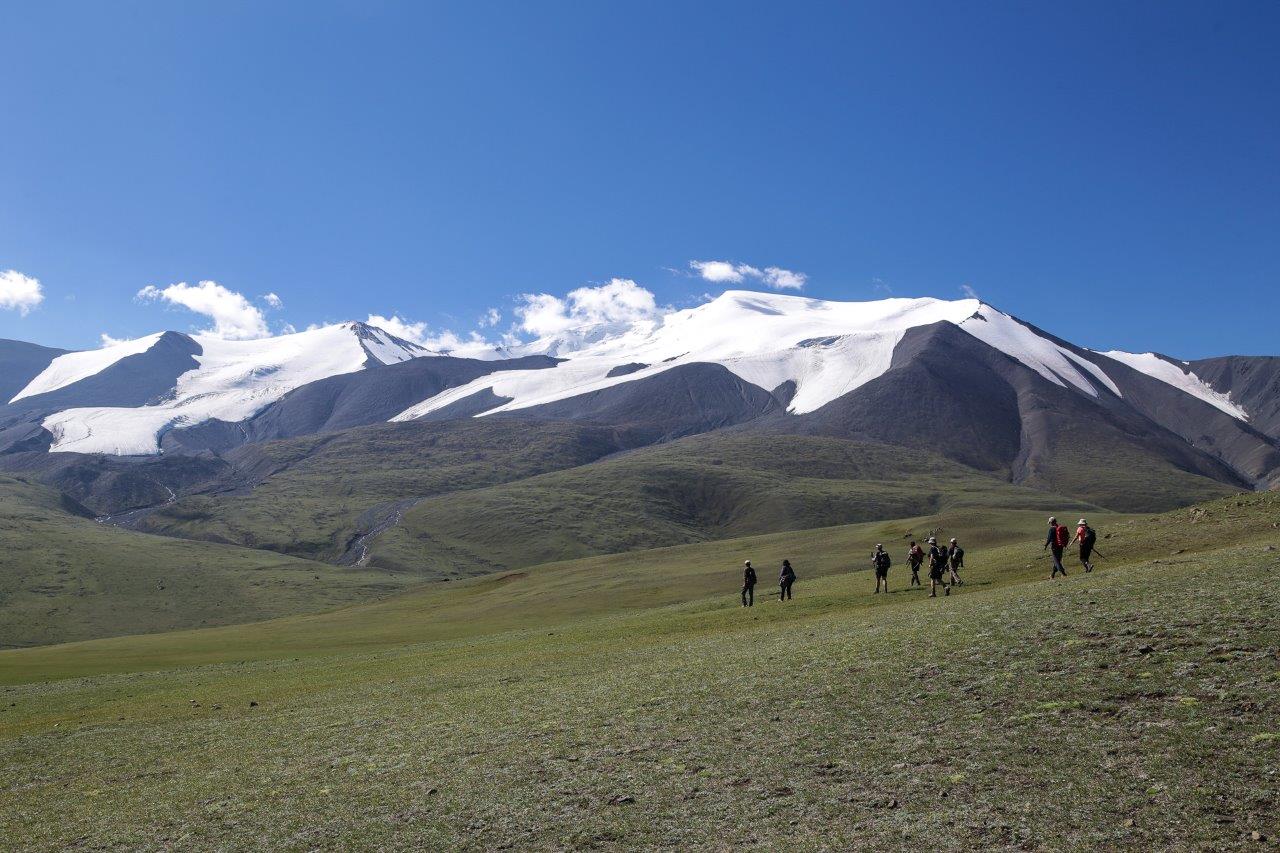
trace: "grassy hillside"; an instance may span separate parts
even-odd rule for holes
[[[403,587],[407,579],[386,572],[347,570],[259,551],[200,542],[184,542],[110,528],[73,513],[77,508],[53,490],[22,479],[0,475],[0,646],[21,646],[266,619],[286,614],[324,609],[383,596]]]
[[[373,541],[373,564],[427,574],[453,576],[516,569],[556,560],[772,532],[922,515],[971,506],[1073,511],[1088,505],[1005,483],[934,455],[892,446],[816,437],[784,437],[715,433],[639,450],[585,466],[493,487],[431,498],[406,511],[401,523]]]
[[[1094,429],[1089,425],[1068,419],[1056,421],[1051,435],[1046,437],[1046,452],[1029,461],[1023,485],[1039,489],[1049,489],[1106,507],[1132,512],[1159,512],[1236,493],[1236,489],[1206,477],[1180,469],[1155,455],[1135,441],[1121,441],[1110,431]]]
[[[582,562],[544,569],[565,583],[522,595],[536,576],[454,584],[407,596],[418,608],[362,607],[327,615],[171,637],[165,671],[42,681],[68,673],[94,653],[125,655],[157,638],[135,638],[0,654],[0,672],[23,671],[22,681],[0,691],[0,832],[38,850],[65,847],[90,837],[99,846],[481,848],[680,847],[940,849],[1229,848],[1280,832],[1276,763],[1280,755],[1280,683],[1274,658],[1280,590],[1275,585],[1278,496],[1258,494],[1147,520],[1108,519],[1105,569],[1049,583],[1035,545],[977,548],[969,585],[952,597],[929,600],[914,591],[873,598],[865,574],[803,575],[796,601],[742,610],[730,594],[503,631],[466,630],[423,643],[403,645],[407,623],[431,624],[485,593],[523,611],[572,596],[625,601],[637,566]],[[329,637],[341,622],[354,642],[306,657],[293,653],[291,642]],[[386,642],[359,643],[356,623],[387,632]],[[245,660],[240,642],[268,651],[271,659]],[[669,553],[641,566],[669,568]]]
[[[264,443],[245,448],[236,455],[238,476],[245,486],[230,494],[186,497],[146,520],[145,529],[181,536],[228,542],[322,560],[337,559],[358,531],[362,514],[391,501],[484,486],[586,463],[620,449],[618,432],[609,428],[553,423],[540,424],[537,429],[507,421],[487,419],[431,423],[384,424],[341,432]]]

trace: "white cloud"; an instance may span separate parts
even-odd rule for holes
[[[704,280],[722,284],[738,284],[750,279],[758,280],[770,287],[777,289],[802,289],[808,279],[806,274],[775,266],[766,267],[762,270],[749,264],[726,261],[702,261],[694,260],[689,262],[689,266]]]
[[[283,308],[283,299],[273,292],[269,292],[261,297],[264,302],[271,308],[277,310]]]
[[[516,309],[520,329],[537,337],[553,335],[571,328],[593,325],[630,323],[659,316],[666,311],[657,305],[654,294],[632,280],[616,278],[599,287],[584,287],[573,290],[563,299],[549,294],[524,294],[519,297],[522,302]]]
[[[449,354],[458,357],[483,357],[487,355],[491,355],[496,345],[486,339],[478,333],[473,331],[464,338],[447,329],[438,334],[425,339],[422,344],[432,350]]]
[[[703,279],[715,283],[741,283],[744,279],[744,272],[738,268],[746,265],[738,265],[725,261],[700,261],[694,260],[689,262],[689,266],[697,272]]]
[[[424,344],[427,334],[427,324],[423,322],[413,322],[405,319],[394,313],[389,317],[373,314],[369,315],[366,321],[369,325],[377,327],[395,336],[414,343]]]
[[[960,290],[966,297],[971,299],[980,300],[981,298],[973,287],[970,284],[966,283],[960,286]]]
[[[150,285],[137,292],[137,299],[144,301],[162,301],[207,316],[213,320],[215,326],[206,332],[228,339],[248,339],[266,337],[269,333],[263,312],[241,294],[230,290],[213,281],[203,281],[194,286],[184,283],[175,283],[163,289]]]
[[[427,323],[407,320],[394,313],[389,317],[370,314],[366,322],[395,336],[420,345],[436,352],[448,353],[460,357],[491,355],[497,345],[485,339],[482,335],[473,331],[464,337],[450,330],[442,330],[433,334]]]
[[[125,343],[130,339],[124,338],[116,338],[105,332],[100,334],[101,346],[104,348],[116,345],[121,343]]]
[[[764,280],[767,285],[776,289],[793,289],[798,290],[803,288],[807,280],[807,274],[772,266],[764,269]]]
[[[23,274],[15,270],[0,271],[0,309],[13,310],[24,316],[43,301],[44,297],[41,284],[38,279]]]
[[[477,323],[482,327],[493,327],[502,321],[502,314],[497,308],[489,308]]]

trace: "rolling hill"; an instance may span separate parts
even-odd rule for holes
[[[650,846],[1027,848],[1039,847],[1253,848],[1278,833],[1274,753],[1280,742],[1280,685],[1274,671],[1277,548],[1277,496],[1251,494],[1148,518],[1099,517],[1108,561],[1096,573],[1048,583],[1034,538],[1042,517],[983,513],[1000,528],[972,535],[966,586],[950,597],[928,600],[891,570],[892,594],[876,597],[859,562],[873,544],[924,524],[960,527],[963,518],[918,519],[784,534],[570,562],[418,590],[380,603],[251,625],[0,652],[1,833],[36,848],[63,848],[87,837],[104,846],[343,846],[524,848]],[[796,600],[741,609],[735,598],[740,556],[765,564],[789,553],[801,574]],[[1043,808],[1046,789],[1061,807]]]
[[[124,634],[134,634],[258,620],[280,615],[327,608],[382,597],[405,587],[408,578],[374,570],[343,569],[268,552],[202,542],[188,542],[130,532],[95,522],[84,509],[52,489],[18,478],[0,475],[0,647],[26,646]]]

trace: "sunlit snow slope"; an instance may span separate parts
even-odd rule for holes
[[[788,410],[796,415],[814,411],[883,374],[891,366],[894,349],[909,329],[946,321],[1026,364],[1051,381],[1096,397],[1098,386],[1120,393],[1099,367],[1008,316],[976,300],[890,299],[868,302],[836,302],[784,295],[731,291],[700,307],[672,313],[568,352],[562,341],[536,341],[529,350],[556,352],[567,360],[549,370],[497,372],[435,396],[403,411],[395,420],[416,419],[484,390],[511,401],[489,411],[510,411],[544,404],[652,376],[683,364],[720,363],[745,381],[770,391],[789,381],[796,385]],[[646,364],[644,369],[611,378],[608,372],[624,363]]]
[[[192,336],[203,352],[195,357],[199,367],[181,375],[170,398],[159,404],[132,408],[101,407],[65,409],[45,419],[43,425],[53,436],[52,451],[139,455],[159,453],[159,437],[167,430],[216,418],[235,422],[249,417],[293,389],[330,376],[362,370],[368,363],[393,363],[426,354],[426,350],[364,324],[348,323],[265,339],[236,341],[205,335]],[[83,361],[92,355],[105,366],[127,355],[146,350],[135,341],[108,348],[114,352],[72,353],[58,358],[22,392],[24,396],[69,384]],[[158,336],[139,340],[154,343]],[[113,351],[119,349],[130,349],[121,355]]]
[[[1137,354],[1120,351],[1108,351],[1100,354],[1125,364],[1134,369],[1202,400],[1230,415],[1241,420],[1247,420],[1248,416],[1244,409],[1230,400],[1229,396],[1216,391],[1188,369],[1154,353]]]
[[[1154,354],[1094,353],[1077,349],[977,300],[891,299],[867,302],[836,302],[782,294],[730,291],[698,307],[621,324],[583,324],[546,338],[471,355],[495,360],[536,354],[556,357],[555,366],[493,372],[410,405],[392,420],[414,420],[467,401],[458,411],[486,414],[527,409],[646,379],[681,366],[710,363],[722,366],[744,381],[772,393],[788,383],[787,410],[795,415],[813,412],[885,374],[892,367],[895,350],[910,329],[948,322],[1056,385],[1096,399],[1124,396],[1112,377],[1117,361],[1245,421],[1243,407],[1211,388],[1179,364]],[[163,433],[215,418],[235,423],[251,417],[295,388],[329,377],[436,353],[363,323],[347,323],[261,340],[229,341],[203,334],[191,337],[199,347],[198,368],[182,374],[162,402],[138,407],[71,408],[43,417],[55,451],[137,455],[159,453]],[[13,399],[33,398],[71,386],[155,345],[160,334],[91,351],[60,355]]]

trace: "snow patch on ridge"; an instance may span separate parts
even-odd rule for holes
[[[1039,334],[1015,318],[984,304],[976,313],[959,324],[961,329],[994,348],[1016,359],[1048,380],[1062,387],[1070,385],[1091,396],[1097,397],[1098,393],[1092,382],[1081,372],[1080,367],[1117,396],[1122,396],[1118,387],[1098,366],[1070,350]]]
[[[491,374],[412,406],[392,419],[399,421],[419,418],[484,389],[511,400],[485,414],[532,407],[647,378],[684,364],[713,363],[722,365],[745,381],[770,391],[788,380],[797,383],[788,411],[798,414],[813,411],[883,374],[890,367],[894,349],[909,328],[944,321],[958,323],[979,308],[978,300],[890,299],[868,302],[833,302],[788,295],[730,291],[702,306],[665,315],[660,321],[645,320],[619,333],[599,338],[542,339],[527,346],[527,352],[554,352],[568,359],[553,368],[535,371],[508,371]],[[611,378],[607,374],[621,362],[650,364],[649,368]]]
[[[1146,375],[1163,382],[1197,398],[1242,421],[1248,422],[1248,415],[1245,410],[1230,400],[1229,396],[1215,390],[1193,373],[1154,353],[1135,354],[1122,351],[1107,351],[1099,354],[1124,364]]]
[[[582,336],[575,332],[526,344],[526,352],[553,352],[567,359],[553,368],[536,371],[508,371],[491,374],[418,403],[393,418],[399,421],[416,419],[486,389],[510,401],[483,414],[528,408],[647,378],[686,363],[720,364],[745,381],[769,391],[789,381],[797,387],[787,410],[795,415],[815,411],[886,373],[891,367],[894,351],[908,329],[946,321],[1012,357],[1052,382],[1097,397],[1101,386],[1120,397],[1119,389],[1097,365],[1013,318],[976,300],[890,299],[868,302],[835,302],[788,295],[730,291],[705,305],[665,315],[660,322],[648,320],[611,334]],[[621,363],[647,363],[649,368],[611,377],[607,374]]]
[[[146,352],[159,341],[163,333],[158,333],[132,340],[122,341],[98,349],[67,353],[56,358],[39,374],[30,381],[9,403],[25,398],[54,391],[95,375],[124,358]]]
[[[207,335],[192,336],[204,352],[194,357],[200,366],[179,376],[172,397],[160,404],[137,407],[91,407],[63,410],[45,419],[42,425],[54,435],[51,452],[76,452],[121,455],[146,455],[159,453],[159,438],[169,429],[191,426],[213,418],[231,421],[244,420],[297,387],[335,375],[364,370],[371,354],[357,324],[342,324],[271,338],[247,340],[229,340]],[[414,357],[414,353],[402,349],[400,359],[384,339],[373,357],[385,363]]]

